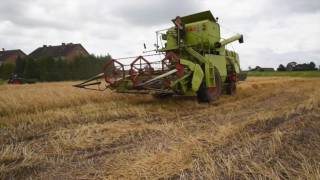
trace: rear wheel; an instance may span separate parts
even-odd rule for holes
[[[222,82],[220,74],[216,67],[215,69],[214,67],[215,83],[216,87],[207,87],[204,80],[200,87],[197,93],[197,97],[199,102],[206,102],[208,103],[219,99],[220,94],[221,96],[222,86]]]

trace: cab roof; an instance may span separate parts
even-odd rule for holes
[[[200,21],[204,20],[208,20],[214,22],[216,22],[216,20],[212,14],[210,10],[202,12],[189,15],[181,17],[182,23],[187,24]],[[171,21],[173,22],[176,20],[174,19]]]

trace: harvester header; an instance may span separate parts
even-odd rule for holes
[[[162,56],[162,60],[157,62],[147,60],[149,56],[140,56],[133,58],[133,61],[129,64],[122,63],[121,59],[112,59],[102,68],[104,72],[80,84],[75,85],[76,87],[89,89],[93,85],[102,85],[101,78],[106,81],[106,87],[100,90],[108,88],[120,93],[141,93],[152,94],[157,97],[176,95],[193,96],[197,96],[199,101],[204,102],[209,102],[218,99],[222,92],[232,95],[236,92],[236,84],[239,80],[240,70],[239,57],[237,53],[233,51],[226,50],[225,46],[236,41],[243,43],[243,35],[237,34],[229,38],[223,39],[220,34],[220,26],[215,18],[210,11],[206,11],[182,17],[178,16],[172,20],[174,26],[165,30],[157,31],[156,55]]]

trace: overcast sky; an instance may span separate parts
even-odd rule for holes
[[[0,0],[0,48],[11,49],[21,49],[28,54],[38,47],[44,45],[56,45],[65,42],[81,43],[89,52],[99,55],[110,53],[114,57],[123,57],[141,54],[145,41],[148,48],[153,50],[153,44],[156,40],[154,31],[172,26],[170,20],[178,15],[182,16],[210,9],[214,16],[219,17],[223,38],[238,33],[244,34],[245,40],[244,44],[235,43],[227,48],[236,50],[240,55],[242,69],[247,69],[249,65],[254,66],[259,65],[267,67],[276,67],[281,63],[285,64],[290,61],[305,62],[313,61],[320,66],[320,0],[212,0],[116,0],[7,0]]]

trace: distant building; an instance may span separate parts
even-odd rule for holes
[[[23,51],[19,49],[15,50],[6,50],[2,48],[0,51],[0,65],[3,64],[8,63],[15,64],[17,59],[20,57],[20,58],[24,58],[26,55]]]
[[[73,61],[75,58],[83,56],[81,57],[85,57],[90,55],[89,54],[85,48],[80,44],[76,44],[70,43],[67,44],[63,43],[60,45],[56,46],[52,46],[42,45],[44,46],[38,48],[29,54],[29,57],[34,59],[45,58],[43,57],[48,57],[56,59],[60,59],[68,61]]]
[[[268,68],[257,66],[253,69],[250,70],[253,71],[263,71],[261,72],[267,71],[272,72],[276,70],[273,68]]]

